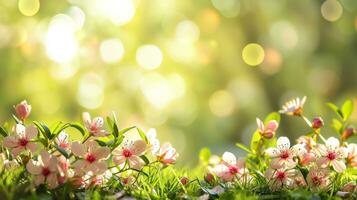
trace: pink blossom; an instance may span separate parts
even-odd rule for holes
[[[54,188],[58,186],[57,173],[58,173],[57,162],[57,158],[46,151],[42,150],[39,155],[37,161],[31,159],[27,164],[26,167],[28,172],[34,175],[34,181],[35,185],[39,185],[44,183],[46,181],[49,187],[50,188]]]
[[[344,160],[347,156],[347,149],[344,147],[340,147],[340,145],[339,140],[333,137],[331,137],[326,140],[326,144],[324,145],[318,145],[317,150],[317,151],[320,155],[320,158],[318,158],[317,163],[320,167],[324,168],[330,165],[339,173],[343,172],[346,168],[345,162]]]
[[[262,137],[269,139],[273,137],[275,137],[274,136],[279,124],[278,123],[276,120],[270,120],[267,125],[266,128],[263,122],[258,118],[256,118],[257,126],[258,126],[258,130]]]
[[[288,188],[293,187],[295,183],[295,181],[294,181],[297,174],[297,170],[293,169],[274,169],[270,168],[266,171],[265,176],[268,179],[271,190],[276,191],[281,189],[285,187]]]
[[[84,124],[86,128],[90,133],[92,136],[99,137],[103,137],[109,135],[109,134],[110,133],[103,129],[104,123],[104,121],[102,117],[96,117],[92,120],[90,115],[88,112],[84,112],[82,116],[84,123]]]
[[[28,104],[26,100],[23,101],[15,106],[14,106],[16,114],[17,117],[23,121],[26,119],[27,119],[31,112],[31,105]]]
[[[59,135],[56,137],[55,141],[58,146],[65,150],[69,150],[70,146],[70,144],[68,140],[69,137],[68,134],[63,131],[61,131]]]
[[[267,155],[271,157],[272,159],[271,164],[270,162],[271,167],[275,169],[284,167],[291,168],[295,167],[297,163],[294,159],[295,156],[302,155],[305,151],[304,147],[300,144],[294,145],[294,146],[290,148],[290,142],[288,138],[286,137],[279,137],[277,141],[277,148],[269,148],[265,151]]]
[[[291,100],[286,103],[285,104],[279,112],[283,114],[291,115],[296,116],[302,116],[303,112],[302,108],[303,108],[304,105],[306,100],[306,96],[304,96],[301,100],[298,98]]]
[[[229,152],[225,152],[222,157],[222,162],[216,166],[214,167],[213,172],[220,178],[224,181],[229,182],[236,178],[240,178],[246,171],[245,166],[245,161],[242,159],[237,159],[234,154],[233,154]]]
[[[127,161],[130,167],[135,169],[139,169],[145,164],[144,161],[139,157],[146,151],[147,147],[145,141],[141,140],[136,140],[135,142],[131,143],[126,143],[123,147],[119,147],[117,148],[112,152],[113,156],[113,162],[118,165],[122,165],[123,164]]]
[[[347,160],[347,164],[352,167],[355,168],[357,168],[357,144],[349,144],[347,147],[348,153]]]
[[[8,148],[12,148],[12,152],[13,156],[17,156],[18,155],[23,151],[28,150],[32,152],[36,152],[37,147],[36,143],[31,140],[33,138],[37,135],[38,132],[36,128],[33,126],[26,127],[21,124],[17,124],[14,129],[15,133],[15,135],[13,136],[9,136],[5,137],[3,143],[4,147]]]
[[[323,169],[316,167],[314,167],[310,169],[306,179],[310,189],[313,191],[323,190],[327,189],[329,184],[330,184],[329,174],[329,170],[327,168],[323,168]]]
[[[317,144],[316,143],[312,137],[306,136],[301,136],[297,139],[297,143],[302,144],[303,144],[307,152],[309,152],[316,147]]]
[[[177,158],[179,155],[176,151],[176,149],[172,147],[173,146],[169,143],[164,143],[160,148],[157,154],[156,153],[157,159],[157,160],[164,164],[171,164],[175,163]]]
[[[59,156],[61,157],[58,157],[58,165],[59,173],[58,180],[59,184],[63,184],[64,183],[70,178],[74,175],[73,172],[74,171],[70,169],[70,163],[68,159],[63,156]]]
[[[110,149],[107,147],[100,147],[97,143],[97,142],[90,140],[83,144],[82,144],[78,142],[73,142],[71,146],[72,153],[80,158],[73,164],[76,174],[91,172],[95,175],[97,174],[101,174],[105,172],[107,168],[107,164],[105,161],[108,157],[110,153]]]
[[[316,161],[317,158],[315,153],[309,152],[304,153],[301,157],[300,155],[300,163],[302,166],[306,166]]]

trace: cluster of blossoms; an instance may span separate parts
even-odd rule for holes
[[[163,166],[175,163],[178,155],[175,149],[168,143],[160,144],[154,129],[150,129],[146,134],[137,128],[141,139],[130,140],[125,133],[132,128],[120,130],[119,131],[115,121],[108,119],[112,130],[106,130],[104,127],[104,121],[102,117],[96,117],[92,119],[89,113],[83,113],[83,126],[78,123],[58,124],[53,130],[41,123],[34,122],[34,125],[26,125],[25,120],[29,117],[31,110],[31,106],[24,101],[14,107],[16,115],[13,116],[17,122],[12,129],[11,134],[5,133],[2,145],[4,147],[1,156],[5,170],[11,170],[17,167],[24,166],[30,175],[34,188],[41,185],[46,185],[49,189],[53,189],[65,184],[69,184],[75,188],[87,188],[103,184],[114,176],[124,184],[133,183],[138,176],[133,175],[138,174],[144,167],[155,163],[161,163]],[[70,127],[75,128],[83,134],[83,141],[72,141],[69,136],[65,131]]]
[[[291,101],[287,102],[279,112],[288,115],[302,118],[307,124],[311,130],[309,134],[299,137],[295,145],[290,145],[290,140],[286,137],[276,137],[276,133],[279,126],[280,115],[277,113],[272,113],[264,122],[257,117],[257,129],[252,139],[252,143],[250,148],[239,145],[242,149],[248,152],[247,158],[236,158],[231,152],[225,152],[222,157],[213,156],[209,159],[208,172],[205,178],[206,182],[210,182],[219,187],[222,183],[226,183],[228,186],[234,184],[242,185],[247,184],[252,186],[255,184],[262,184],[257,177],[262,177],[271,191],[279,191],[285,189],[289,189],[304,188],[312,192],[331,191],[338,189],[337,195],[347,195],[353,193],[357,193],[357,178],[356,174],[340,188],[333,188],[332,186],[351,170],[357,170],[357,144],[346,141],[352,136],[356,134],[355,129],[351,126],[347,126],[347,120],[352,111],[353,107],[349,106],[350,102],[346,103],[345,108],[340,109],[336,106],[332,106],[341,118],[341,122],[334,118],[334,124],[338,124],[337,128],[340,138],[332,137],[325,139],[321,134],[324,123],[321,117],[317,117],[310,121],[304,116],[303,109],[306,97],[301,99],[297,98]],[[218,181],[214,182],[216,176]]]

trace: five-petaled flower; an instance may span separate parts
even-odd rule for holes
[[[127,160],[129,167],[136,169],[141,169],[142,167],[145,163],[139,156],[143,155],[147,148],[147,145],[145,141],[141,140],[137,140],[134,142],[128,142],[124,145],[122,147],[118,147],[112,152],[113,156],[113,162],[118,165],[123,165]]]
[[[21,102],[15,106],[14,105],[15,112],[17,117],[21,119],[23,122],[26,118],[27,119],[31,112],[31,105],[28,104],[26,100],[25,100]]]
[[[275,169],[286,167],[287,168],[291,168],[295,167],[297,163],[294,159],[295,156],[303,155],[306,151],[303,145],[301,144],[297,144],[290,148],[290,142],[288,138],[286,137],[279,137],[277,141],[277,148],[273,148],[273,147],[269,148],[265,151],[267,155],[271,157],[272,159],[270,166]]]
[[[333,137],[331,137],[326,140],[326,144],[324,145],[318,145],[317,150],[317,152],[320,156],[317,161],[317,165],[323,168],[324,168],[330,165],[334,168],[334,170],[340,173],[344,171],[346,168],[345,162],[344,160],[347,156],[347,149],[344,147],[340,147],[340,143],[339,140]]]
[[[308,174],[306,178],[309,186],[312,191],[324,190],[328,188],[328,186],[330,183],[329,174],[329,170],[326,168],[322,168],[322,169],[315,166],[310,169]]]
[[[285,103],[282,108],[279,112],[283,114],[291,115],[296,116],[302,116],[303,112],[303,107],[305,103],[306,99],[306,96],[304,96],[301,100],[298,98],[291,100]]]
[[[103,137],[109,135],[109,132],[103,129],[104,123],[104,121],[102,117],[96,117],[92,120],[90,115],[88,112],[84,112],[82,115],[83,120],[86,128],[92,136],[99,137]]]
[[[265,126],[263,122],[258,118],[256,118],[257,126],[258,126],[258,130],[261,136],[265,138],[269,139],[273,137],[275,137],[274,136],[279,124],[278,123],[276,120],[270,120],[267,124],[267,126]]]
[[[50,154],[46,151],[42,150],[39,155],[37,161],[31,159],[28,163],[27,162],[26,168],[28,172],[34,175],[34,181],[35,185],[39,185],[42,184],[46,181],[48,185],[49,188],[54,188],[58,186],[58,181],[57,177],[58,169],[58,162],[56,157]]]
[[[157,160],[162,163],[165,164],[171,164],[175,163],[177,158],[179,155],[176,151],[176,150],[170,143],[166,142],[161,146],[159,150],[156,154]]]
[[[32,140],[37,134],[38,133],[37,129],[33,126],[30,126],[26,127],[21,124],[17,124],[14,128],[15,135],[13,136],[9,136],[5,137],[3,143],[4,147],[8,148],[12,148],[12,155],[15,156],[19,155],[22,151],[27,150],[32,151],[30,152],[35,152],[37,148],[37,144],[33,141]]]
[[[233,154],[229,152],[225,152],[222,156],[222,162],[216,166],[213,170],[214,173],[220,178],[224,181],[228,182],[231,181],[236,178],[240,178],[243,174],[247,172],[245,168],[245,161],[242,159],[237,159],[234,154]]]
[[[62,130],[55,140],[56,144],[63,149],[68,150],[70,148],[70,144],[68,140],[69,138],[68,134],[63,131]]]
[[[281,189],[284,187],[289,188],[294,186],[295,182],[296,181],[294,181],[297,174],[297,170],[293,169],[276,169],[268,168],[265,174],[265,177],[268,179],[271,190],[276,191]]]
[[[100,147],[96,141],[90,140],[82,144],[78,142],[77,141],[72,143],[71,148],[72,153],[79,158],[73,165],[76,174],[81,174],[90,172],[94,174],[95,175],[104,173],[107,169],[107,164],[105,161],[108,157],[110,153],[110,149],[107,147]]]

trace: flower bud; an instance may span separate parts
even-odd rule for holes
[[[16,116],[23,121],[30,115],[31,111],[31,105],[27,104],[27,101],[25,100],[15,106],[13,107],[15,108]]]
[[[321,117],[317,117],[313,119],[311,127],[314,129],[319,129],[324,126],[324,123]]]
[[[184,176],[184,177],[181,178],[180,181],[182,185],[187,185],[189,183],[189,179],[188,178]]]
[[[204,178],[206,182],[211,183],[214,181],[214,175],[211,173],[207,173]]]
[[[74,176],[76,177],[72,177],[70,180],[71,185],[75,188],[79,188],[85,184],[85,182],[83,178],[79,176]]]
[[[356,183],[351,181],[351,182],[346,183],[341,189],[343,192],[353,192],[357,187]]]
[[[350,126],[351,127],[346,128],[343,132],[341,136],[342,141],[343,140],[346,140],[351,136],[356,133],[356,129],[355,131],[354,127]]]

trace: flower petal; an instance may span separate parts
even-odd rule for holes
[[[24,125],[20,124],[16,124],[15,128],[15,132],[18,136],[22,136],[21,137],[25,135],[26,129]]]
[[[258,129],[260,132],[264,132],[265,130],[264,123],[258,118],[256,118],[256,122],[258,127]]]
[[[337,171],[335,172],[342,173],[346,168],[346,167],[345,163],[341,160],[334,160],[333,162],[332,160],[332,164],[333,168]]]
[[[269,130],[273,132],[275,132],[278,127],[279,124],[278,123],[276,120],[272,120],[268,122],[266,129]]]
[[[83,112],[82,114],[82,118],[85,126],[87,127],[85,128],[89,128],[91,125],[91,117],[89,113],[88,112]]]
[[[145,164],[143,160],[139,157],[134,155],[135,156],[130,156],[132,157],[128,158],[129,164],[132,168],[137,169],[141,169],[144,164]]]
[[[38,145],[34,142],[29,142],[26,146],[26,148],[30,150],[31,152],[35,152],[38,148]]]
[[[17,147],[12,149],[12,154],[14,157],[18,156],[21,152],[25,150],[25,148],[21,146],[19,146]]]
[[[43,161],[42,162],[44,166],[49,166],[50,162],[51,155],[46,151],[45,150],[41,150],[39,158],[39,161]]]
[[[329,150],[334,150],[338,148],[339,148],[340,144],[339,140],[334,137],[331,137],[326,140],[326,145]]]
[[[51,173],[51,174],[47,176],[47,183],[50,189],[56,188],[58,186],[58,182],[57,175],[55,173]]]
[[[224,152],[223,157],[222,155],[222,160],[227,163],[231,165],[236,165],[237,161],[237,160],[234,154],[230,152]]]
[[[34,126],[30,126],[26,128],[25,134],[27,139],[31,139],[35,137],[38,133],[38,131],[36,127]]]
[[[105,159],[109,156],[110,152],[110,149],[107,147],[99,147],[101,148],[97,148],[93,153],[93,154],[96,158],[97,159]]]
[[[40,184],[44,183],[45,179],[45,176],[41,175],[38,175],[34,177],[34,182],[36,186],[40,185]]]
[[[94,118],[92,123],[95,127],[100,128],[104,125],[104,121],[102,117],[96,117]]]
[[[113,162],[118,165],[120,165],[125,162],[126,158],[124,156],[118,155],[120,156],[113,156]]]
[[[277,148],[281,150],[286,150],[290,148],[290,142],[288,138],[286,137],[279,137],[277,141]]]
[[[75,142],[73,142],[71,146],[71,150],[73,154],[77,156],[82,157],[85,155],[86,151],[85,145],[81,144],[77,141]]]
[[[266,148],[265,152],[268,156],[273,157],[278,157],[280,153],[280,150],[276,148],[271,147],[267,149]]]
[[[4,138],[3,142],[3,146],[7,148],[14,148],[18,146],[18,145],[16,137],[12,136],[8,136]]]
[[[140,155],[145,151],[147,146],[145,141],[141,140],[137,140],[131,145],[130,150],[136,155]]]
[[[38,175],[41,174],[42,168],[43,167],[39,166],[38,162],[35,161],[31,159],[28,163],[27,162],[26,168],[28,172],[34,175]]]

